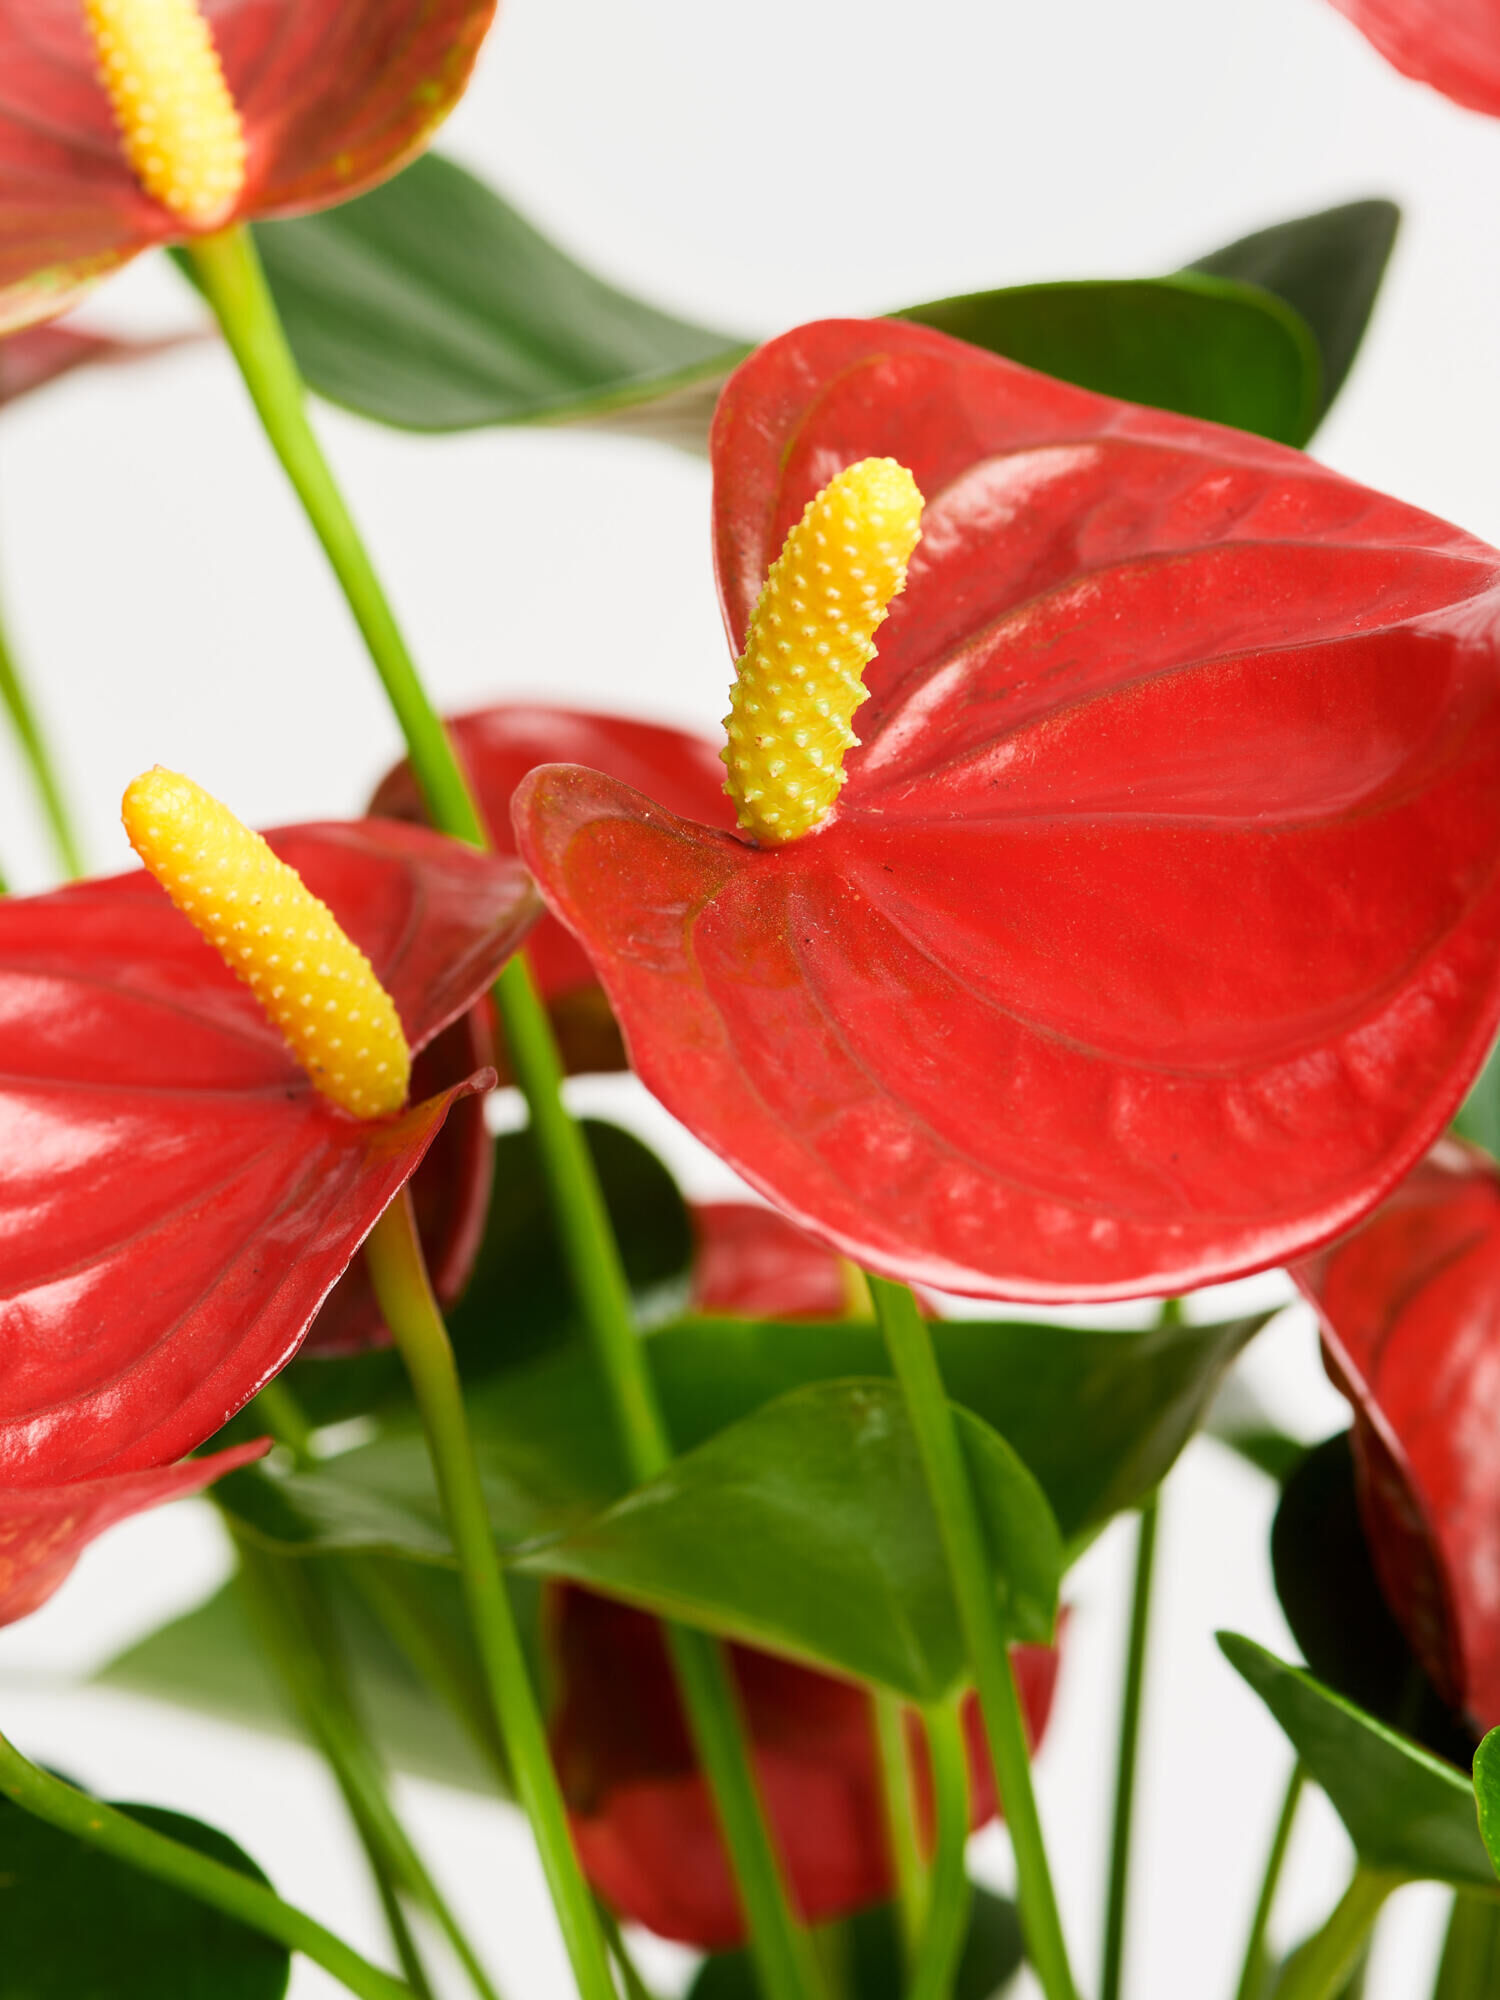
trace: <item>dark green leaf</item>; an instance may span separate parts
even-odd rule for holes
[[[1268,1706],[1313,1777],[1336,1808],[1363,1864],[1376,1870],[1470,1888],[1494,1887],[1496,1877],[1475,1823],[1474,1787],[1459,1772],[1320,1684],[1311,1675],[1283,1663],[1247,1638],[1220,1632],[1218,1641],[1227,1658]]]
[[[1271,1549],[1277,1591],[1291,1630],[1312,1672],[1319,1680],[1370,1715],[1409,1736],[1462,1771],[1469,1770],[1475,1738],[1437,1696],[1381,1595],[1361,1524],[1349,1436],[1345,1432],[1308,1451],[1286,1484],[1272,1530]]]
[[[276,1942],[0,1800],[0,2000],[179,2000],[279,2000],[289,1985],[290,1953]],[[245,1853],[224,1834],[194,1819],[152,1806],[127,1804],[118,1809],[175,1840],[264,1883],[267,1879]]]
[[[1493,2000],[1500,1991],[1500,1903],[1488,1896],[1462,1894],[1456,1895],[1432,2000]]]
[[[1482,1741],[1475,1755],[1473,1777],[1480,1832],[1496,1871],[1500,1873],[1500,1731],[1491,1730]]]
[[[1401,210],[1388,200],[1370,199],[1347,204],[1258,231],[1196,261],[1189,269],[1257,285],[1279,297],[1299,314],[1311,329],[1322,354],[1322,380],[1319,415],[1326,413],[1347,376],[1367,326],[1398,231]]]

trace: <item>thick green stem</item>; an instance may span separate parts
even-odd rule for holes
[[[410,1988],[376,1967],[302,1911],[286,1903],[260,1881],[181,1844],[31,1765],[4,1737],[0,1735],[0,1792],[18,1807],[120,1861],[169,1884],[320,1965],[361,2000],[413,2000]]]
[[[53,760],[9,643],[4,626],[0,620],[0,698],[29,771],[48,827],[56,857],[65,875],[77,880],[86,870]]]
[[[407,1368],[428,1441],[436,1478],[497,1720],[522,1803],[528,1812],[582,2000],[614,2000],[614,1986],[594,1907],[571,1842],[566,1814],[488,1521],[480,1476],[451,1345],[429,1283],[407,1188],[403,1190],[374,1228],[365,1249],[376,1297]]]
[[[336,1635],[302,1562],[267,1554],[236,1533],[242,1588],[251,1607],[254,1625],[307,1732],[329,1763],[367,1849],[382,1893],[388,1883],[423,1904],[443,1931],[480,2000],[499,2000],[499,1996],[392,1806],[385,1775],[357,1712],[340,1659]],[[396,1928],[396,1942],[406,1963],[416,1953],[402,1926]]]
[[[879,1692],[871,1697],[872,1722],[880,1764],[887,1833],[896,1888],[896,1902],[904,1960],[909,1974],[916,1960],[926,1925],[930,1890],[928,1871],[918,1843],[915,1793],[911,1760],[908,1752],[905,1705],[894,1695]]]
[[[1119,2000],[1123,1973],[1135,1783],[1138,1760],[1140,1722],[1160,1499],[1153,1493],[1140,1511],[1118,1749],[1109,1883],[1103,1946],[1100,2000]]]
[[[1304,1768],[1299,1760],[1292,1769],[1275,1829],[1247,1941],[1239,1983],[1236,1990],[1236,2000],[1258,2000],[1266,1981],[1270,1963],[1266,1942],[1268,1928],[1292,1831],[1306,1780]]]
[[[1077,2000],[1033,1788],[1023,1715],[1007,1643],[997,1612],[995,1588],[962,1446],[925,1323],[909,1288],[871,1275],[869,1282],[893,1370],[903,1393],[937,1520],[979,1699],[997,1785],[1016,1860],[1019,1904],[1030,1960],[1048,2000]]]
[[[1385,1900],[1405,1878],[1359,1866],[1339,1904],[1320,1931],[1304,1943],[1286,1964],[1275,1986],[1273,2000],[1336,2000],[1354,1970]]]
[[[907,1990],[909,2000],[950,2000],[967,1933],[971,1893],[966,1871],[966,1846],[969,1829],[969,1804],[967,1751],[959,1710],[955,1704],[940,1704],[924,1710],[924,1721],[932,1760],[935,1812],[935,1842],[926,1921]]]

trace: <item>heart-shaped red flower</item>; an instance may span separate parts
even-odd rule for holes
[[[343,201],[391,174],[421,149],[465,87],[476,52],[494,16],[496,0],[201,0],[245,134],[246,182],[233,210],[214,227],[250,217],[304,212]],[[189,234],[182,221],[142,191],[123,152],[80,0],[0,0],[0,329],[64,310],[92,282],[138,252]]]
[[[1319,1313],[1331,1374],[1355,1406],[1354,1452],[1362,1516],[1381,1589],[1440,1696],[1483,1731],[1500,1723],[1500,1273],[1500,1172],[1487,1156],[1456,1142],[1444,1140],[1362,1227],[1293,1271]]]
[[[1262,440],[1089,394],[913,325],[830,321],[797,330],[751,356],[725,388],[713,431],[718,572],[731,643],[738,649],[770,564],[811,496],[851,462],[883,454],[910,468],[927,499],[921,544],[880,638],[836,815],[816,832],[774,851],[680,817],[615,779],[572,767],[543,768],[521,783],[514,807],[519,844],[549,903],[589,950],[642,1079],[676,1115],[782,1209],[871,1269],[961,1292],[1041,1301],[1179,1291],[1286,1259],[1351,1225],[1422,1155],[1478,1068],[1500,1015],[1500,556],[1471,537]]]
[[[1493,115],[1500,115],[1500,14],[1491,0],[1333,0],[1333,4],[1361,30],[1386,59],[1405,75],[1429,84],[1461,105]]]
[[[319,1096],[245,988],[143,872],[0,904],[0,1484],[65,1484],[165,1464],[205,1441],[287,1362],[368,1231],[423,1158],[454,1101],[491,1080],[483,1070],[385,1120],[355,1121]],[[533,918],[538,904],[520,866],[416,828],[367,822],[287,828],[267,836],[370,958],[417,1051],[476,1003]]]

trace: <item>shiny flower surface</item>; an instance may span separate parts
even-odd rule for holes
[[[295,1352],[316,1312],[389,1201],[417,1169],[455,1100],[487,1083],[489,1072],[463,1076],[390,1118],[356,1121],[317,1094],[251,995],[145,873],[134,873],[0,905],[0,1486],[70,1484],[167,1464],[212,1436]],[[531,921],[537,904],[520,867],[418,829],[369,822],[286,828],[268,837],[370,958],[418,1053],[475,1004]]]
[[[393,173],[420,150],[464,89],[476,53],[493,17],[496,0],[205,0],[202,9],[244,137],[243,183],[229,208],[206,225],[216,228],[247,218],[297,213],[341,202]],[[83,0],[0,0],[0,329],[60,313],[98,278],[147,247],[183,238],[194,226],[145,191],[133,168],[108,94]]]
[[[681,815],[609,774],[551,766],[523,781],[513,807],[521,850],[549,903],[590,953],[641,1077],[667,1106],[783,1211],[871,1269],[964,1293],[1045,1301],[1180,1291],[1292,1257],[1354,1223],[1419,1158],[1457,1104],[1500,1019],[1500,556],[1469,536],[1259,439],[1092,395],[913,325],[830,321],[797,330],[751,356],[726,387],[713,432],[718,573],[731,645],[738,651],[771,564],[810,497],[846,464],[882,454],[909,468],[927,501],[922,540],[880,639],[838,808],[826,826],[774,852]]]
[[[1493,115],[1500,115],[1500,13],[1491,0],[1333,0],[1333,4],[1359,28],[1387,60],[1405,75],[1429,84],[1461,105]]]

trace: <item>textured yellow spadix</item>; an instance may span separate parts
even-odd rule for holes
[[[96,50],[100,78],[109,97],[130,166],[144,190],[193,229],[212,229],[227,220],[244,185],[246,150],[243,128],[208,26],[194,0],[83,0],[85,16]]]
[[[875,654],[874,635],[905,583],[907,563],[918,541],[923,498],[908,470],[890,458],[868,458],[842,471],[809,503],[774,564],[752,616],[726,719],[726,791],[737,807],[739,824],[764,845],[782,845],[802,837],[826,820],[844,780],[843,755],[859,742],[850,725],[855,708],[867,698],[861,675]]]
[[[357,1118],[372,1118],[399,1110],[406,1101],[411,1054],[393,1001],[325,904],[311,894],[295,870],[277,858],[265,841],[192,780],[158,767],[133,781],[123,797],[122,816],[131,844],[178,908],[247,984],[320,1093]]]

